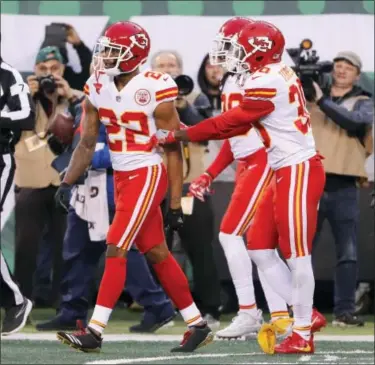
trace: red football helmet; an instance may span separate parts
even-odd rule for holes
[[[111,76],[115,76],[124,73],[130,73],[147,61],[150,49],[150,39],[148,34],[142,27],[135,23],[128,21],[117,22],[109,26],[106,30],[103,36],[99,38],[94,50],[93,61],[93,66],[95,71],[101,71]]]
[[[226,56],[231,44],[230,42],[232,38],[240,32],[245,26],[253,23],[254,21],[248,18],[242,17],[234,17],[225,22],[221,27],[213,42],[211,50],[209,53],[211,65],[224,65],[226,60]]]
[[[284,36],[279,29],[272,24],[264,21],[256,21],[242,29],[238,35],[239,36],[232,39],[232,44],[227,56],[226,66],[229,71],[234,73],[241,74],[248,72],[252,73],[268,64],[281,62],[281,60],[285,44]]]

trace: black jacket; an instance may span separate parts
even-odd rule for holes
[[[90,66],[92,58],[92,54],[90,49],[82,42],[80,44],[72,46],[77,52],[81,65],[81,72],[77,73],[69,66],[66,66],[65,71],[63,77],[69,84],[72,89],[83,90],[84,85],[90,76]]]

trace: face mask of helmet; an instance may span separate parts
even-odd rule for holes
[[[226,57],[230,48],[231,44],[231,42],[230,38],[227,38],[220,35],[218,35],[214,41],[210,52],[209,53],[210,64],[212,65],[225,66],[226,61]]]
[[[130,48],[110,43],[106,37],[101,37],[95,47],[93,57],[93,64],[94,70],[99,71],[103,71],[107,74],[111,76],[115,76],[125,72],[120,70],[120,63],[126,61],[130,60],[133,56]]]

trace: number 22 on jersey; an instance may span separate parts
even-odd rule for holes
[[[147,145],[148,139],[143,137],[149,137],[150,133],[148,123],[148,117],[144,112],[126,111],[119,116],[111,109],[99,108],[98,112],[100,119],[106,127],[107,131],[108,144],[111,151],[114,152],[121,153],[150,152]]]

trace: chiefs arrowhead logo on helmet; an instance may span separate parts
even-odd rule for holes
[[[140,48],[145,49],[148,45],[148,40],[144,33],[139,33],[129,37],[132,43],[132,45],[135,45],[139,47]]]
[[[271,49],[273,44],[271,40],[267,37],[253,37],[248,40],[249,44],[254,48],[252,53],[258,52],[266,52]]]
[[[227,56],[226,68],[231,72],[238,74],[249,73],[247,72],[253,73],[257,70],[269,64],[274,63],[281,62],[283,52],[285,44],[285,40],[281,31],[271,23],[263,21],[256,21],[246,26],[239,32],[238,39],[232,39],[231,44],[231,48]]]

